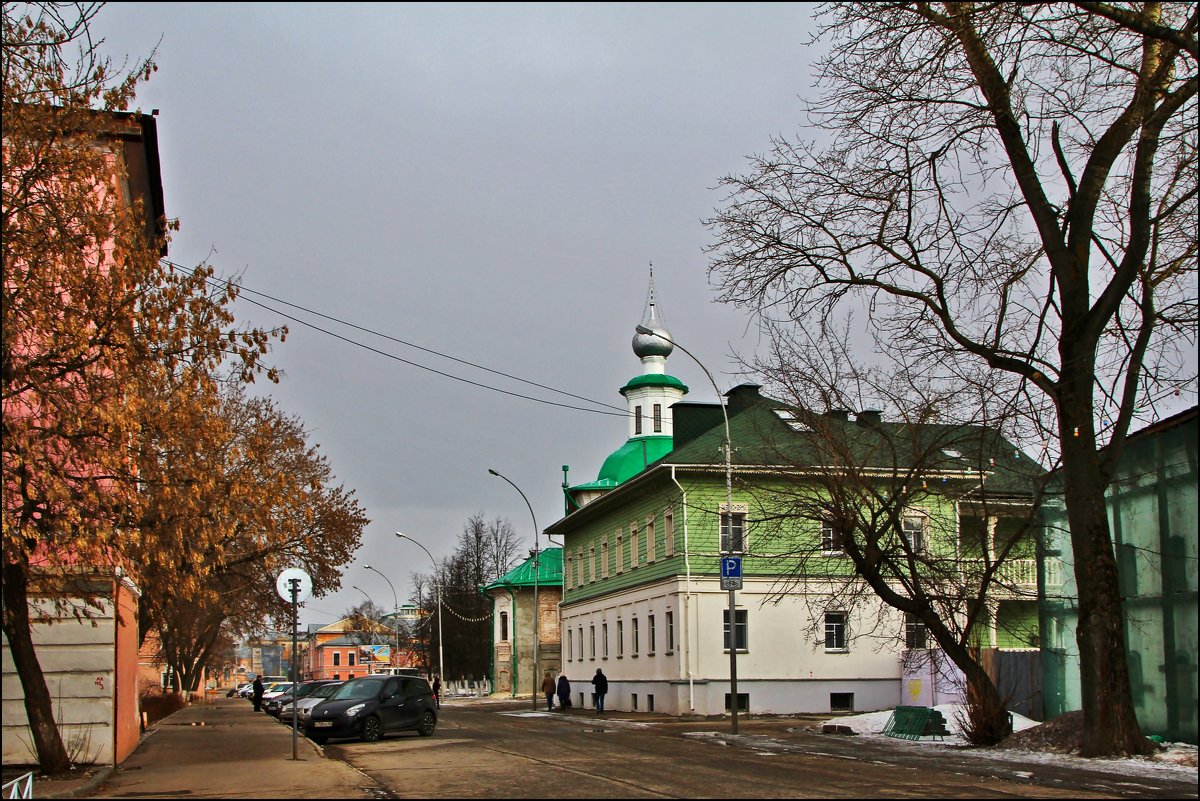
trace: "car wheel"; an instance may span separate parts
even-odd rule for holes
[[[431,736],[434,732],[436,724],[436,718],[432,712],[426,710],[421,717],[419,726],[417,730],[420,736],[426,737]]]
[[[368,716],[363,722],[362,727],[361,740],[368,742],[374,742],[379,740],[382,735],[382,728],[379,719],[374,716]]]

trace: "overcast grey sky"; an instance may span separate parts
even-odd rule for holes
[[[673,336],[706,363],[724,390],[736,383],[732,352],[749,353],[759,344],[746,316],[713,300],[703,249],[711,238],[701,222],[720,202],[717,179],[744,167],[746,155],[767,150],[770,135],[796,132],[802,120],[799,97],[810,90],[812,6],[802,4],[370,5],[112,3],[94,25],[112,56],[144,56],[158,44],[158,71],[138,96],[142,111],[157,109],[167,214],[182,221],[170,258],[189,267],[209,257],[221,275],[241,274],[245,287],[413,343],[623,408],[618,389],[641,369],[629,346],[646,301],[648,264],[653,261],[660,311]],[[361,599],[356,584],[387,609],[392,591],[365,563],[387,573],[402,604],[410,598],[410,573],[431,570],[424,552],[392,536],[399,529],[421,541],[438,559],[448,554],[471,513],[508,518],[531,547],[534,527],[520,494],[487,472],[492,467],[522,487],[542,529],[562,516],[561,465],[570,465],[571,483],[594,480],[603,460],[627,436],[624,419],[518,399],[439,376],[320,333],[253,305],[238,303],[239,319],[262,327],[288,323],[292,332],[272,357],[286,377],[269,391],[285,411],[302,417],[343,485],[354,490],[371,518],[357,561],[346,568],[341,592],[305,604],[303,623],[328,623]],[[298,315],[379,350],[477,381],[559,402],[581,404],[306,315]],[[690,400],[713,400],[716,395],[699,368],[677,349],[667,368],[691,387]]]

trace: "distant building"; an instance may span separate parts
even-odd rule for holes
[[[551,547],[538,552],[536,570],[533,555],[501,577],[482,588],[493,600],[493,653],[492,692],[496,695],[519,696],[539,692],[542,674],[548,670],[555,678],[561,671],[562,661],[559,605],[562,599],[562,548]],[[534,669],[534,585],[537,589],[538,673]]]
[[[370,674],[375,668],[391,666],[394,629],[381,623],[347,617],[326,625],[309,625],[305,639],[307,651],[302,657],[302,673],[304,679],[350,679]]]

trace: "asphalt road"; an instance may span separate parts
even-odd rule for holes
[[[731,739],[727,720],[681,721],[665,717],[621,719],[620,713],[598,718],[588,711],[533,713],[526,704],[445,705],[435,736],[425,739],[409,733],[391,735],[374,744],[340,740],[324,747],[328,758],[342,760],[378,782],[380,798],[983,798],[1197,798],[1195,780],[1135,777],[1055,765],[1013,763],[959,754],[954,749],[872,739],[824,735],[803,731],[810,721],[791,719],[743,720],[738,737]]]

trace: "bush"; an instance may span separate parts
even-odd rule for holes
[[[180,709],[188,704],[182,694],[172,692],[170,693],[141,695],[140,702],[146,725],[150,725]]]
[[[971,744],[979,746],[991,746],[997,744],[1012,733],[1011,718],[1002,700],[993,693],[983,692],[968,683],[966,696],[965,713],[960,722],[963,737]]]

